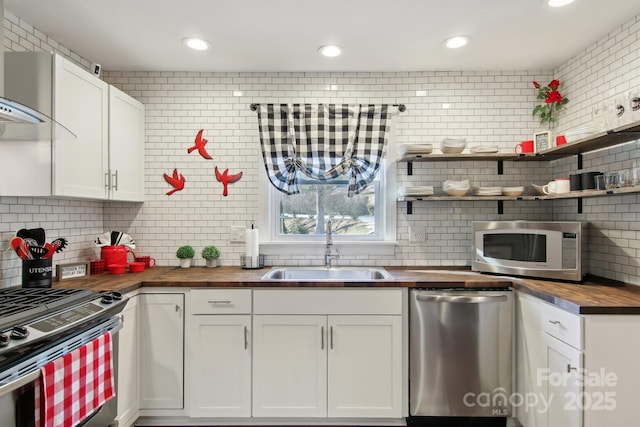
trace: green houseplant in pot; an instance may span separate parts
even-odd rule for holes
[[[179,247],[176,253],[177,258],[180,260],[180,268],[190,268],[192,259],[195,255],[195,252],[192,246],[185,245],[180,247]]]
[[[202,258],[206,260],[206,267],[212,268],[217,267],[218,263],[218,259],[220,256],[220,251],[216,246],[210,245],[204,247],[201,252]]]

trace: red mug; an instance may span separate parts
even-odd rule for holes
[[[105,261],[102,259],[94,259],[90,260],[90,274],[100,274],[104,273],[105,269]]]
[[[145,267],[145,269],[150,268],[152,268],[156,266],[156,260],[153,258],[149,256],[137,256],[134,258],[135,262],[140,262],[144,263]]]
[[[523,141],[515,146],[515,152],[518,153],[533,153],[534,145],[534,141],[532,140],[525,140],[527,141]]]

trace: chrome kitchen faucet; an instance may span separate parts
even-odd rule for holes
[[[332,259],[338,259],[339,255],[336,250],[334,254],[332,239],[332,225],[331,220],[327,221],[325,235],[326,233],[326,243],[325,248],[324,263],[326,268],[332,268]]]

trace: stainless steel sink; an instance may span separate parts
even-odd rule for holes
[[[262,277],[262,280],[285,281],[328,281],[359,282],[370,281],[393,280],[393,278],[384,268],[370,267],[334,267],[330,268],[322,267],[275,267]]]

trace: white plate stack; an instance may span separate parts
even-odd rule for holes
[[[419,197],[432,196],[434,192],[433,186],[415,186],[411,187],[401,187],[398,192],[400,197]]]
[[[471,153],[474,154],[488,154],[497,153],[499,152],[499,148],[495,146],[481,146],[477,147],[474,147],[470,149]]]
[[[466,146],[466,139],[464,138],[460,139],[444,138],[441,142],[440,146],[442,153],[447,154],[458,154],[463,152]]]
[[[501,196],[502,194],[502,187],[477,187],[475,193],[476,196]]]
[[[597,132],[596,124],[592,123],[588,123],[569,130],[563,133],[568,144],[569,143],[574,142],[580,140],[589,136]]]
[[[462,196],[466,195],[470,188],[469,182],[468,180],[456,181],[452,180],[448,180],[444,182],[442,187],[444,192],[450,196]]]
[[[431,154],[433,150],[433,144],[428,144],[406,143],[400,145],[398,151],[399,157],[412,156],[418,156]]]

